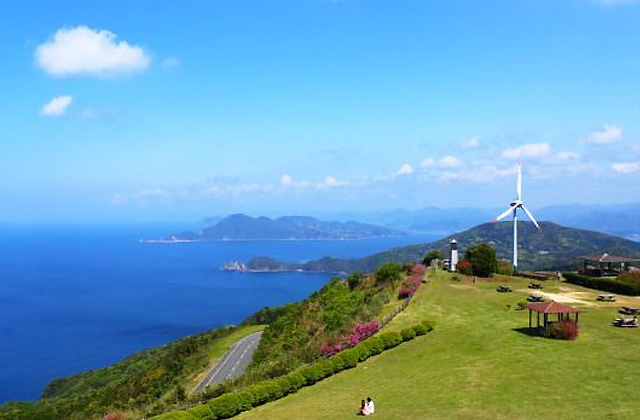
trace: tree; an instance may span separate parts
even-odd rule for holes
[[[487,244],[479,244],[468,248],[465,252],[465,259],[471,263],[473,274],[482,277],[490,277],[497,269],[498,262],[495,249]]]
[[[393,283],[400,280],[402,274],[403,268],[401,264],[397,262],[391,262],[380,266],[375,272],[376,284],[389,283]]]
[[[433,251],[428,252],[425,257],[424,256],[423,262],[425,266],[430,266],[431,262],[436,259],[441,259],[443,258],[442,253],[438,250],[431,250]]]

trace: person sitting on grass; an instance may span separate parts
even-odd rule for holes
[[[362,399],[360,409],[358,414],[363,415],[367,415],[369,414],[367,405],[364,399]]]
[[[366,405],[368,409],[369,414],[373,414],[375,412],[375,408],[374,403],[370,397],[367,398],[367,403]]]

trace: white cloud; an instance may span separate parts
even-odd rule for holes
[[[53,99],[42,107],[40,111],[40,115],[45,116],[50,116],[57,117],[65,115],[68,108],[74,99],[70,96],[66,95],[53,98]]]
[[[143,71],[149,66],[150,58],[143,48],[139,46],[131,45],[124,41],[116,42],[116,35],[106,30],[94,30],[85,26],[80,26],[73,28],[63,28],[58,30],[49,41],[42,44],[36,49],[35,56],[38,66],[48,73],[55,76],[88,75],[102,77],[109,77],[134,73]]]
[[[480,139],[477,137],[472,137],[465,142],[465,146],[468,148],[476,148],[480,146]]]
[[[630,173],[640,171],[640,161],[636,162],[618,163],[616,163],[612,164],[611,166],[613,170],[619,173]]]
[[[171,194],[167,191],[163,189],[159,188],[155,188],[155,189],[144,190],[139,192],[138,195],[141,198],[168,198]]]
[[[287,174],[283,174],[281,177],[281,184],[285,186],[291,185],[293,181],[292,177],[291,176]]]
[[[435,161],[433,158],[425,158],[421,163],[420,167],[425,168],[431,167],[434,165]]]
[[[181,61],[176,58],[172,57],[170,57],[163,60],[161,65],[164,72],[171,72],[176,70],[180,68],[182,64]]]
[[[339,183],[336,178],[335,178],[331,176],[327,176],[324,182],[324,184],[328,187],[335,187],[339,185]]]
[[[563,162],[572,161],[576,161],[580,159],[580,154],[573,152],[562,151],[557,154],[557,158],[558,160]]]
[[[549,153],[551,149],[550,145],[547,143],[528,143],[515,148],[511,148],[505,149],[502,153],[503,158],[513,159],[519,157],[520,155],[524,156],[533,157],[539,157],[545,155]]]
[[[414,171],[413,167],[410,164],[406,163],[407,164],[403,164],[397,172],[397,175],[408,175],[413,173]]]
[[[438,160],[438,166],[445,167],[454,167],[459,166],[463,163],[457,157],[450,155],[448,155]]]
[[[592,144],[610,144],[619,141],[622,137],[622,130],[618,125],[613,125],[605,124],[601,130],[592,132],[586,138],[582,139],[582,142]]]

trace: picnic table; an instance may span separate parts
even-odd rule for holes
[[[616,299],[615,295],[607,294],[609,295],[604,294],[603,295],[599,295],[597,299],[598,301],[607,302],[615,302],[616,300]]]
[[[530,302],[544,302],[544,298],[541,296],[531,295],[526,299]]]
[[[619,313],[627,315],[637,315],[638,313],[638,308],[634,307],[628,307],[624,306],[620,308]]]
[[[615,326],[620,327],[637,328],[638,326],[638,319],[634,317],[635,318],[621,318],[619,317],[612,321],[612,325]]]
[[[530,283],[528,287],[531,289],[535,289],[539,290],[543,289],[543,286],[539,284],[535,283]]]
[[[512,291],[512,289],[510,287],[506,286],[498,286],[496,290],[501,293],[513,292]]]

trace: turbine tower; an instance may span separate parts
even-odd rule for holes
[[[522,210],[534,224],[539,231],[541,229],[534,217],[526,208],[522,200],[522,171],[521,156],[518,162],[517,194],[517,199],[511,202],[509,209],[504,212],[493,220],[494,223],[502,219],[510,214],[513,214],[513,265],[514,273],[517,273],[518,265],[518,249],[517,214],[518,209],[522,209]]]

